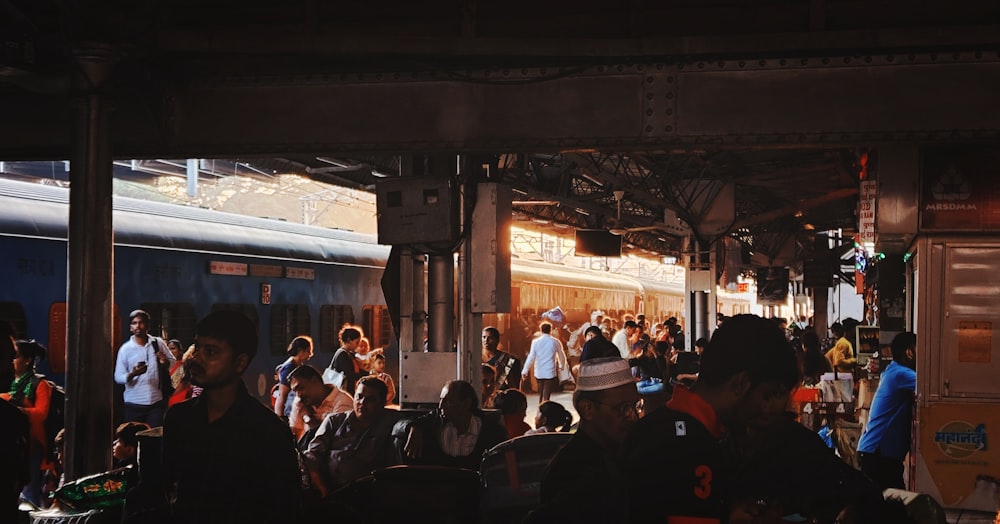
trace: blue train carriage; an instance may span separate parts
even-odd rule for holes
[[[389,248],[377,245],[373,236],[217,212],[203,209],[116,197],[114,205],[115,241],[115,325],[122,327],[113,334],[115,349],[129,335],[127,313],[139,307],[152,314],[151,332],[159,337],[179,339],[184,347],[192,343],[197,320],[217,309],[239,309],[256,322],[260,337],[258,355],[244,376],[249,390],[264,400],[273,381],[273,370],[282,360],[289,340],[300,333],[312,336],[317,347],[311,365],[326,366],[338,346],[337,333],[344,323],[360,324],[375,348],[389,346],[387,362],[395,366],[397,350],[379,283]],[[40,364],[40,370],[62,384],[65,372],[66,286],[66,227],[69,193],[65,189],[13,181],[0,181],[0,268],[6,284],[0,287],[0,318],[13,322],[20,335],[37,339],[49,347],[51,357]]]

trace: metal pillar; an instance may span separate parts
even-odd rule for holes
[[[111,346],[113,305],[112,155],[109,106],[99,91],[113,66],[115,55],[111,49],[99,45],[76,51],[81,73],[82,87],[76,106],[74,129],[76,134],[71,162],[71,182],[68,239],[67,373],[65,478],[71,480],[110,469],[113,426],[113,382],[114,350]]]
[[[686,342],[689,349],[693,349],[694,342],[701,337],[710,337],[709,320],[709,301],[714,295],[714,291],[705,291],[715,287],[714,269],[710,255],[703,242],[692,236],[690,243],[693,252],[688,268],[689,273],[687,290],[688,302],[687,338]],[[698,285],[693,288],[692,281],[698,281]],[[707,274],[709,282],[702,282]],[[714,313],[711,321],[714,323]],[[696,274],[699,278],[694,278]]]
[[[186,166],[186,181],[187,195],[192,198],[197,197],[198,191],[199,166],[200,160],[196,159],[187,159]]]
[[[429,255],[428,284],[428,351],[452,351],[454,338],[454,268],[453,257],[451,253]]]

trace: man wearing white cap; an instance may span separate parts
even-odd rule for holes
[[[572,438],[559,450],[544,472],[541,483],[541,494],[542,507],[532,515],[532,521],[553,522],[549,517],[557,517],[562,520],[621,522],[625,517],[627,509],[627,494],[624,481],[619,471],[620,447],[630,429],[640,416],[641,402],[628,362],[618,357],[603,357],[585,361],[580,364],[578,383],[573,398],[574,407],[580,416],[579,428]]]

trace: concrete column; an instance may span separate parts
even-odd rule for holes
[[[67,481],[110,469],[113,428],[113,379],[114,351],[112,347],[113,297],[112,150],[110,128],[110,107],[108,101],[100,92],[116,60],[116,54],[112,48],[96,45],[76,49],[76,55],[80,68],[80,80],[74,125],[75,138],[71,160],[68,250],[67,358],[66,445],[65,468]]]

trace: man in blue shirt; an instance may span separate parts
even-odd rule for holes
[[[869,419],[858,445],[860,467],[881,489],[892,488],[905,489],[903,478],[903,461],[910,450],[912,435],[912,415],[916,384],[915,359],[916,335],[911,332],[902,332],[894,338],[891,345],[893,360],[881,374],[879,386],[872,401]]]

